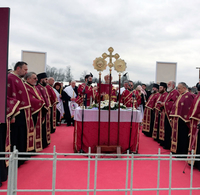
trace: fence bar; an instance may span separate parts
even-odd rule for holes
[[[87,180],[87,190],[89,190],[90,182],[90,166],[91,152],[91,147],[89,147],[88,154],[88,167]],[[89,191],[87,191],[87,195],[89,195]]]
[[[127,150],[127,156],[126,169],[126,182],[125,186],[126,190],[125,195],[127,195],[128,190],[127,192],[128,186],[128,179],[129,165],[129,150]]]
[[[192,150],[191,164],[191,168],[190,177],[190,189],[191,187],[190,191],[190,195],[192,195],[192,190],[193,176],[193,165],[194,159],[193,161],[194,157],[193,154],[194,156],[194,150]]]
[[[192,195],[193,190],[200,190],[200,187],[193,187],[193,176],[194,160],[200,161],[200,159],[194,157],[197,157],[197,155],[194,155],[194,150],[191,155],[184,155],[191,159],[190,185],[185,188],[172,188],[172,162],[179,160],[183,161],[187,161],[186,157],[177,159],[173,157],[179,155],[172,155],[172,153],[169,155],[162,155],[159,148],[157,155],[141,155],[135,154],[137,155],[127,153],[127,154],[122,155],[126,158],[111,158],[117,156],[116,154],[91,154],[91,148],[89,148],[89,152],[84,155],[85,157],[88,156],[88,158],[72,158],[74,157],[68,158],[64,158],[63,161],[67,160],[68,161],[83,161],[87,160],[88,165],[87,182],[87,188],[81,189],[56,189],[56,177],[57,161],[63,159],[57,157],[61,155],[56,153],[56,148],[54,145],[54,149],[53,153],[47,154],[53,156],[53,158],[35,158],[35,160],[44,160],[49,159],[47,160],[53,161],[52,184],[52,189],[17,189],[17,182],[18,160],[25,159],[17,156],[23,153],[18,152],[15,147],[9,158],[9,166],[7,190],[0,190],[0,193],[5,191],[9,195],[15,195],[19,192],[48,192],[54,195],[58,192],[85,192],[89,195],[91,191],[95,195],[99,192],[124,192],[125,195],[129,194],[131,195],[137,191],[146,191],[144,192],[152,191],[156,191],[158,195],[162,192],[159,191],[168,191],[168,194],[171,195],[172,191],[180,190],[183,191],[187,190],[190,191],[190,195]],[[97,189],[97,170],[99,161],[117,161],[125,160],[124,166],[126,166],[126,175],[125,188],[121,189]],[[134,166],[134,160],[145,160],[158,161],[157,176],[157,188],[133,188]],[[160,181],[161,161],[165,160],[169,161],[169,187],[165,188],[160,188]],[[90,185],[91,165],[91,161],[95,161],[94,168],[94,190]],[[100,157],[109,156],[109,158],[98,158]],[[130,188],[129,185],[129,171],[130,173]],[[142,157],[147,157],[147,156],[151,158],[139,158]],[[74,155],[69,154],[68,153],[69,157]],[[28,158],[26,159],[33,160],[32,158]],[[91,156],[95,156],[95,158],[91,158]],[[76,156],[83,156],[78,154]],[[129,167],[130,164],[131,170]]]
[[[97,179],[97,168],[98,156],[96,156],[95,159],[95,167],[94,180],[94,195],[96,195],[96,191]]]
[[[13,171],[12,168],[13,158],[13,154],[12,152],[9,158],[9,163],[8,172],[8,176],[7,191],[7,195],[11,195],[11,188],[12,184],[11,186],[12,179],[12,175]]]
[[[52,184],[52,195],[55,195],[55,191],[56,179],[56,170],[57,158],[56,147],[55,144],[53,149],[54,151],[53,165],[53,169]]]
[[[54,191],[59,192],[87,192],[87,191],[91,192],[95,191],[92,189],[88,189],[90,190],[84,189],[57,189]],[[20,189],[16,191],[19,192],[52,192],[52,189],[36,189],[38,190],[32,189],[28,189],[24,190]],[[123,188],[124,189],[96,189],[96,192],[124,192],[127,190]],[[155,191],[158,189],[156,188],[133,188],[132,191]],[[191,187],[186,187],[188,188],[171,188],[171,190],[178,191],[184,191],[188,190],[189,192],[190,188]],[[170,189],[168,188],[160,188],[160,191],[167,191]],[[200,188],[192,188],[192,190],[200,190]],[[129,191],[130,191],[130,189],[126,189]]]
[[[158,169],[157,182],[157,186],[158,190],[157,191],[157,195],[159,195],[159,188],[160,174],[160,157],[161,159],[160,154],[161,152],[159,147],[158,152]]]
[[[170,156],[169,169],[169,195],[171,195],[171,185],[172,171],[172,154],[170,151]]]
[[[133,171],[134,159],[134,155],[132,152],[131,157],[131,174],[130,187],[130,195],[132,195],[133,185]]]
[[[17,194],[16,189],[17,191],[17,182],[18,168],[18,149],[17,151],[16,146],[14,152],[13,150],[14,155],[14,159],[13,164],[14,172],[13,170],[14,174],[13,181],[14,179],[13,183],[13,187],[14,191],[13,190],[13,195],[16,195]]]

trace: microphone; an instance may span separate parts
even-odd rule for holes
[[[83,90],[82,89],[82,93],[85,93],[85,89],[88,84],[88,80]]]
[[[126,76],[128,72],[127,72],[122,76],[125,77]]]

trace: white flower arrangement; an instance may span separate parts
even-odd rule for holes
[[[126,109],[126,106],[121,103],[119,104],[120,103],[112,101],[111,100],[110,105],[111,110],[117,110],[120,104],[120,107],[122,109]],[[100,108],[103,110],[109,110],[109,100],[104,100],[106,101],[101,101]],[[88,108],[90,109],[94,108],[98,108],[99,106],[99,104],[93,104]]]

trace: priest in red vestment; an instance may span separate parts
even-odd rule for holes
[[[46,85],[47,91],[48,92],[51,103],[50,109],[51,111],[50,121],[51,123],[51,133],[54,133],[56,129],[56,105],[58,102],[56,94],[53,89],[54,81],[55,81],[53,77],[49,77],[48,80],[48,84]]]
[[[166,98],[168,94],[166,90],[167,90],[167,84],[163,82],[160,82],[159,90],[160,96],[157,100],[155,107],[155,115],[153,131],[152,137],[157,141],[160,142],[164,140],[164,136],[163,132],[164,128],[164,119],[165,115],[164,108],[162,103],[165,102]]]
[[[194,154],[200,154],[200,132],[199,128],[200,122],[200,83],[197,83],[196,88],[197,86],[198,93],[194,99],[191,107],[187,117],[187,121],[189,118],[190,122],[190,131],[189,136],[190,134],[189,143],[189,153],[191,154],[192,149],[194,152]],[[194,165],[200,172],[200,161],[196,161],[195,160]]]
[[[42,110],[42,115],[43,119],[42,124],[42,144],[43,148],[47,147],[50,144],[51,140],[50,134],[51,132],[50,120],[51,112],[50,108],[51,104],[51,103],[47,90],[46,86],[47,84],[47,76],[45,72],[44,72],[37,75],[38,81],[37,87],[40,92],[41,93],[45,103],[44,108],[46,108]]]
[[[42,109],[45,104],[44,100],[38,88],[34,87],[37,85],[37,77],[36,73],[32,72],[30,72],[26,74],[24,78],[26,82],[25,83],[28,93],[31,104],[31,112],[32,118],[34,125],[34,134],[33,132],[34,140],[33,138],[34,146],[34,150],[37,152],[42,151],[43,147],[42,149]]]
[[[134,85],[132,81],[129,81],[128,88],[129,89],[124,90],[120,98],[120,103],[122,103],[127,107],[131,108],[133,105],[133,101],[134,103],[135,108],[138,108],[139,104],[140,106],[141,98],[138,91],[137,90],[133,90]]]
[[[160,144],[162,145],[164,149],[170,149],[171,147],[171,138],[172,128],[170,122],[169,115],[173,106],[177,99],[179,95],[179,92],[175,89],[176,85],[174,81],[169,81],[167,85],[167,89],[168,95],[165,102],[162,103],[162,105],[164,108],[165,117],[164,122],[164,128],[162,127],[160,127],[160,131],[163,132],[164,136],[164,139],[160,139],[164,141]]]
[[[19,108],[18,106],[20,102],[18,100],[11,98],[7,97],[7,108],[6,123],[1,123],[0,126],[0,152],[11,152],[10,139],[10,123],[13,123],[15,120],[15,116],[20,113]],[[0,160],[0,188],[3,182],[7,180],[7,176],[8,174],[7,169],[9,161],[7,160]],[[5,155],[0,155],[0,158],[3,157],[9,158],[9,155],[7,154]]]
[[[107,75],[104,77],[105,81],[105,85],[109,86],[108,87],[108,88],[107,92],[103,94],[103,100],[109,100],[109,89],[110,79],[110,75]],[[116,90],[112,84],[111,85],[111,101],[117,102],[117,95]],[[111,80],[112,82],[112,78],[111,76]],[[102,85],[104,85],[103,83]]]
[[[159,85],[157,84],[153,84],[152,91],[152,93],[147,102],[145,106],[143,121],[143,129],[142,131],[146,136],[151,137],[152,137],[153,128],[154,124],[155,108],[156,103],[159,97],[160,97],[160,93],[158,92],[159,88]]]
[[[180,154],[186,154],[188,153],[189,137],[188,139],[189,130],[188,125],[187,127],[186,122],[189,122],[187,116],[188,112],[189,112],[193,102],[194,98],[193,94],[192,94],[187,90],[187,86],[184,82],[180,82],[178,85],[178,90],[179,94],[180,94],[172,108],[172,109],[169,116],[171,117],[172,130],[171,149],[170,149],[173,153]]]
[[[34,130],[33,124],[32,124],[30,119],[31,117],[30,108],[31,106],[30,101],[27,90],[24,83],[22,79],[27,72],[28,68],[27,63],[23,62],[17,62],[15,65],[14,70],[12,73],[8,74],[7,91],[7,96],[11,98],[13,98],[19,101],[20,101],[19,106],[20,114],[17,115],[15,119],[15,123],[11,124],[11,148],[12,150],[14,145],[15,145],[19,152],[24,152],[31,151],[34,147],[32,140],[33,138],[32,133]],[[23,161],[19,161],[19,165],[23,163]]]
[[[81,83],[83,84],[79,85],[78,90],[78,95],[75,102],[80,106],[82,106],[83,105],[83,101],[84,101],[84,106],[90,106],[90,105],[95,99],[95,90],[91,84],[92,84],[92,80],[93,76],[90,72],[90,74],[85,76],[85,83]]]

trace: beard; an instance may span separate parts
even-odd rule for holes
[[[172,88],[171,86],[167,88],[167,92],[169,92],[173,89]]]
[[[90,85],[92,84],[92,81],[89,81],[87,82],[89,86]]]
[[[164,89],[158,92],[161,94],[165,93],[164,92]]]
[[[42,86],[46,86],[47,85],[43,80],[42,85]]]
[[[130,91],[134,90],[132,88],[128,88],[129,92]]]
[[[153,90],[152,88],[151,92],[152,94],[156,93],[156,90]]]

